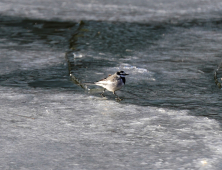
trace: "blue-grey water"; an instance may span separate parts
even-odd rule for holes
[[[98,1],[80,0],[53,1],[1,0],[0,5],[0,126],[0,169],[75,169],[79,170],[120,169],[124,170],[145,169],[207,169],[218,170],[222,169],[222,125],[222,99],[221,95],[222,65],[222,2],[218,0],[175,1],[169,0],[147,1],[143,0],[115,1]],[[115,97],[111,92],[105,91],[105,98],[99,96],[103,89],[95,86],[85,86],[83,82],[94,82],[120,70],[124,70],[128,74],[125,87],[116,92],[123,100],[119,102],[115,101]]]

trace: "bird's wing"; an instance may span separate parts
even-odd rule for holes
[[[94,82],[95,84],[101,82],[105,82],[111,80],[113,76],[109,75],[109,76],[96,82]]]

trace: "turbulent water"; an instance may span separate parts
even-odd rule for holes
[[[0,169],[9,169],[129,169],[222,169],[222,148],[221,136],[222,104],[221,90],[222,76],[222,30],[222,4],[219,0],[203,1],[143,1],[83,1],[26,1],[2,0],[0,4],[0,105],[0,128],[0,146],[2,151],[0,155]],[[117,102],[114,95],[106,90],[104,98],[99,95],[104,90],[100,87],[83,85],[87,82],[94,82],[120,70],[123,70],[130,75],[126,77],[126,85],[121,90],[116,92],[123,101]]]

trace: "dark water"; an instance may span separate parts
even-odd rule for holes
[[[214,73],[221,60],[220,51],[216,48],[220,40],[215,38],[221,31],[221,20],[206,21],[200,20],[179,21],[175,24],[167,23],[132,24],[128,23],[84,22],[81,23],[78,30],[73,36],[70,41],[76,43],[70,43],[70,47],[76,49],[69,53],[70,70],[78,77],[83,79],[83,82],[89,80],[89,77],[95,80],[94,75],[85,75],[85,72],[90,72],[95,69],[97,74],[104,67],[114,67],[119,66],[125,61],[132,66],[128,68],[132,76],[128,78],[130,83],[126,85],[124,96],[128,99],[123,102],[126,103],[148,106],[153,106],[179,109],[188,109],[192,115],[201,116],[213,117],[217,119],[221,119],[220,113],[221,107],[221,100],[220,89],[214,84]],[[148,75],[143,74],[138,77],[134,72],[133,66],[140,67],[149,71]],[[84,57],[73,61],[73,52],[83,53]],[[98,59],[91,56],[96,55],[101,52],[107,54]],[[151,76],[155,81],[146,79]],[[93,49],[92,53],[88,52]],[[134,56],[138,58],[133,59]]]

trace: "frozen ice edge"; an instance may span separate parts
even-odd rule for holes
[[[140,157],[140,151],[144,157],[147,153],[147,158],[140,158],[141,165],[149,164],[154,157],[162,158],[150,163],[158,167],[169,167],[176,163],[180,164],[183,163],[183,166],[201,168],[199,167],[210,168],[219,163],[222,153],[221,131],[218,122],[207,118],[190,116],[186,110],[177,111],[163,108],[149,107],[130,105],[126,105],[110,100],[100,100],[100,97],[93,97],[86,95],[73,94],[51,90],[48,92],[40,89],[35,92],[22,93],[17,89],[13,89],[5,87],[0,87],[1,91],[0,101],[2,105],[0,109],[1,115],[2,143],[3,149],[1,157],[6,153],[7,148],[13,153],[18,153],[17,147],[25,152],[28,152],[27,147],[32,148],[39,154],[48,155],[37,150],[29,141],[36,143],[37,147],[44,147],[44,142],[57,143],[68,143],[59,153],[63,152],[68,145],[79,145],[76,149],[84,155],[84,150],[87,149],[87,152],[93,152],[90,148],[96,143],[112,148],[116,143],[124,147],[117,151],[106,151],[118,156],[121,152],[130,154],[123,149],[127,148],[132,152],[136,152],[132,155]],[[5,136],[10,136],[16,139],[13,147],[11,147],[11,141]],[[81,141],[87,141],[87,147],[81,145]],[[127,159],[127,157],[123,157],[120,159]],[[139,150],[145,147],[145,150]],[[176,149],[177,154],[174,154]]]

